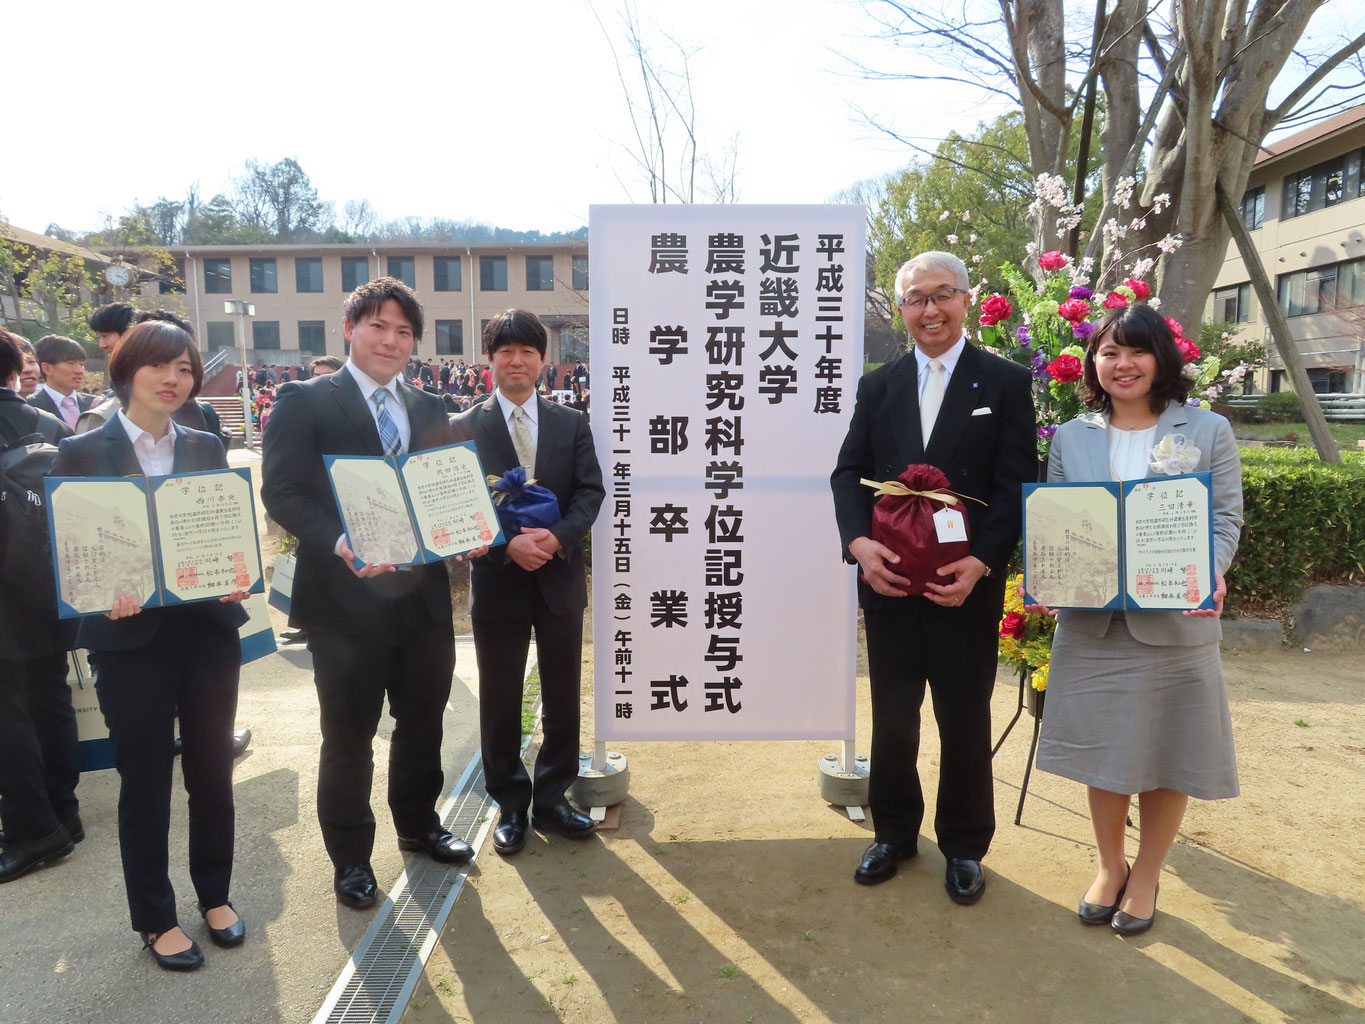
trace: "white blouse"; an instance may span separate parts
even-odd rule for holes
[[[1140,480],[1147,476],[1150,460],[1150,449],[1155,445],[1156,425],[1142,430],[1129,431],[1115,428],[1106,422],[1111,480]]]

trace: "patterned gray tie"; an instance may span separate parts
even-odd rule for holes
[[[534,473],[536,449],[530,430],[529,419],[524,409],[519,406],[514,409],[511,437],[518,458],[529,476]]]
[[[401,446],[401,437],[395,423],[388,413],[386,407],[386,399],[389,393],[381,387],[373,393],[373,400],[377,409],[376,420],[382,448],[386,456],[393,456],[399,453]]]

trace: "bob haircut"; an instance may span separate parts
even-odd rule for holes
[[[906,282],[912,273],[917,270],[923,270],[951,275],[955,287],[965,291],[970,291],[970,282],[968,270],[964,262],[954,254],[941,251],[927,251],[914,257],[901,266],[896,275],[894,285],[895,296],[898,305],[904,302]]]
[[[483,332],[485,350],[491,356],[498,348],[513,344],[523,344],[536,348],[543,360],[548,348],[547,330],[535,314],[527,310],[510,308],[490,319]]]
[[[90,328],[97,333],[111,333],[124,334],[133,323],[137,311],[132,305],[122,302],[116,302],[101,306],[90,315],[87,322]]]
[[[12,378],[19,374],[22,370],[24,362],[24,353],[21,343],[21,339],[16,335],[0,327],[0,388],[7,388]]]
[[[175,325],[166,321],[154,320],[135,325],[120,341],[111,355],[108,370],[110,384],[122,406],[126,408],[129,402],[132,380],[136,372],[144,366],[161,366],[187,354],[191,364],[194,383],[186,402],[193,399],[201,390],[203,377],[203,364],[192,335]]]
[[[1096,354],[1103,341],[1110,340],[1119,345],[1152,353],[1156,360],[1156,370],[1148,396],[1150,411],[1158,414],[1171,402],[1181,403],[1187,396],[1192,381],[1184,373],[1184,360],[1171,329],[1163,318],[1146,304],[1116,308],[1105,314],[1090,338],[1083,362],[1083,398],[1090,408],[1109,412],[1112,408],[1112,397],[1101,388],[1095,365]]]
[[[391,299],[399,304],[412,329],[414,341],[419,341],[423,333],[424,319],[423,308],[414,291],[401,281],[388,276],[378,278],[356,288],[347,298],[343,307],[344,320],[353,327],[365,317],[378,313],[385,302]]]

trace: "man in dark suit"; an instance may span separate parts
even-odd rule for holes
[[[901,315],[915,344],[914,351],[865,375],[860,382],[852,420],[831,480],[844,559],[861,567],[858,590],[866,627],[873,720],[869,798],[876,832],[855,873],[856,881],[873,885],[893,877],[900,860],[914,856],[925,807],[916,766],[920,711],[927,679],[941,738],[940,776],[935,819],[936,837],[947,862],[945,885],[954,902],[976,903],[986,886],[980,865],[994,832],[989,701],[994,683],[1005,570],[1020,534],[1021,483],[1037,479],[1036,435],[1028,369],[971,346],[961,330],[971,303],[967,268],[956,256],[931,251],[906,262],[895,279]],[[955,491],[986,503],[964,502],[971,553],[938,569],[942,583],[930,583],[925,596],[908,596],[909,581],[895,573],[896,554],[870,537],[874,492],[859,479],[893,480],[911,463],[940,467]]]
[[[401,849],[421,850],[444,863],[468,859],[471,848],[444,829],[434,808],[445,786],[441,760],[442,718],[451,687],[455,656],[449,578],[444,562],[395,570],[390,564],[355,569],[322,456],[396,454],[442,447],[452,439],[443,403],[405,383],[401,374],[423,329],[423,311],[413,291],[394,278],[380,278],[357,289],[346,300],[344,330],[351,356],[340,371],[303,382],[290,382],[279,389],[264,450],[262,498],[269,515],[299,539],[289,624],[306,629],[320,705],[322,740],[317,801],[324,841],[335,868],[334,888],[341,903],[369,907],[378,896],[370,863],[376,823],[369,804],[373,770],[372,742],[387,693],[395,725],[391,748],[388,798]]]
[[[523,848],[530,814],[537,829],[573,838],[589,836],[596,824],[569,804],[565,795],[578,772],[582,626],[587,597],[582,543],[606,495],[588,424],[582,415],[538,398],[535,392],[547,348],[547,332],[535,314],[513,308],[490,319],[483,336],[497,387],[494,396],[452,420],[458,437],[475,440],[485,473],[500,476],[520,464],[537,483],[555,493],[561,519],[547,528],[524,528],[472,567],[471,614],[479,672],[480,725],[486,789],[502,809],[494,834],[494,849],[507,855]],[[536,633],[544,737],[531,779],[520,759],[522,691],[531,629]]]
[[[30,405],[55,416],[74,431],[79,416],[94,404],[94,396],[79,391],[83,378],[86,355],[84,348],[73,339],[57,335],[46,335],[35,344],[35,353],[41,369],[43,382],[28,400]]]

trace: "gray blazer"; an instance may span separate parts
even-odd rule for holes
[[[1172,403],[1160,414],[1155,435],[1157,443],[1168,434],[1178,434],[1201,452],[1195,472],[1212,472],[1214,558],[1216,570],[1225,576],[1236,552],[1243,520],[1242,482],[1240,456],[1229,420],[1207,410]],[[1101,413],[1086,414],[1061,426],[1053,439],[1048,460],[1048,482],[1106,481],[1111,480],[1106,423]],[[1186,616],[1177,611],[1142,611],[1125,613],[1128,627],[1135,640],[1154,646],[1192,646],[1221,640],[1221,626],[1218,618]],[[1112,617],[1111,611],[1060,610],[1058,622],[1094,638],[1104,637]],[[1149,468],[1147,478],[1159,478],[1161,474]]]

